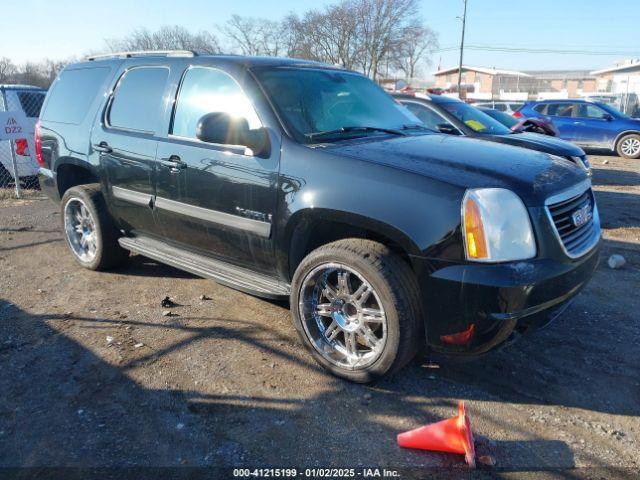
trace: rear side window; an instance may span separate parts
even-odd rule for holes
[[[24,111],[26,116],[33,118],[38,117],[44,101],[45,95],[43,92],[18,92],[17,94],[23,111]]]
[[[52,87],[45,109],[42,115],[42,120],[71,124],[80,124],[84,119],[97,93],[110,71],[109,67],[86,68],[66,70],[62,72]]]
[[[108,124],[112,127],[149,133],[154,133],[159,119],[162,114],[163,98],[166,82],[170,69],[163,67],[139,67],[128,70],[119,80],[108,114]]]
[[[547,110],[548,104],[539,104],[535,106],[534,105],[533,109],[538,112],[544,115],[547,114]]]

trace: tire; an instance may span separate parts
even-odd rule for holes
[[[291,306],[293,321],[303,342],[319,364],[336,376],[360,383],[365,383],[395,373],[413,358],[424,341],[422,314],[416,278],[408,264],[382,244],[365,239],[345,239],[319,247],[304,258],[296,270],[292,281]],[[345,288],[336,280],[342,276]],[[368,290],[369,294],[357,295]]]
[[[640,158],[640,134],[630,134],[622,137],[618,142],[616,146],[616,153],[620,156],[624,158],[631,159],[636,159]]]
[[[73,187],[67,190],[63,196],[61,204],[61,213],[63,230],[67,244],[74,258],[82,267],[92,270],[106,270],[123,262],[129,255],[128,251],[120,247],[118,240],[120,235],[109,213],[99,184],[88,184]]]

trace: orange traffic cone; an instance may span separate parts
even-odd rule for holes
[[[465,412],[464,402],[460,400],[458,408],[458,416],[402,433],[397,435],[397,442],[400,447],[464,454],[466,462],[471,468],[475,468],[475,457],[474,440],[469,419]]]

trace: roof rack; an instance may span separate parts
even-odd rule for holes
[[[189,50],[142,50],[140,51],[129,51],[109,53],[107,54],[93,55],[86,58],[89,61],[114,58],[128,58],[150,56],[182,57],[192,57],[197,56],[196,52]]]

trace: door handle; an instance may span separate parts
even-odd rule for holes
[[[180,170],[187,168],[187,164],[181,160],[179,156],[175,155],[171,155],[171,156],[167,158],[163,158],[159,160],[159,163],[165,166],[169,167],[172,172],[177,172]]]
[[[102,153],[110,153],[114,150],[108,145],[108,143],[104,141],[101,141],[101,142],[92,146],[95,151]]]

